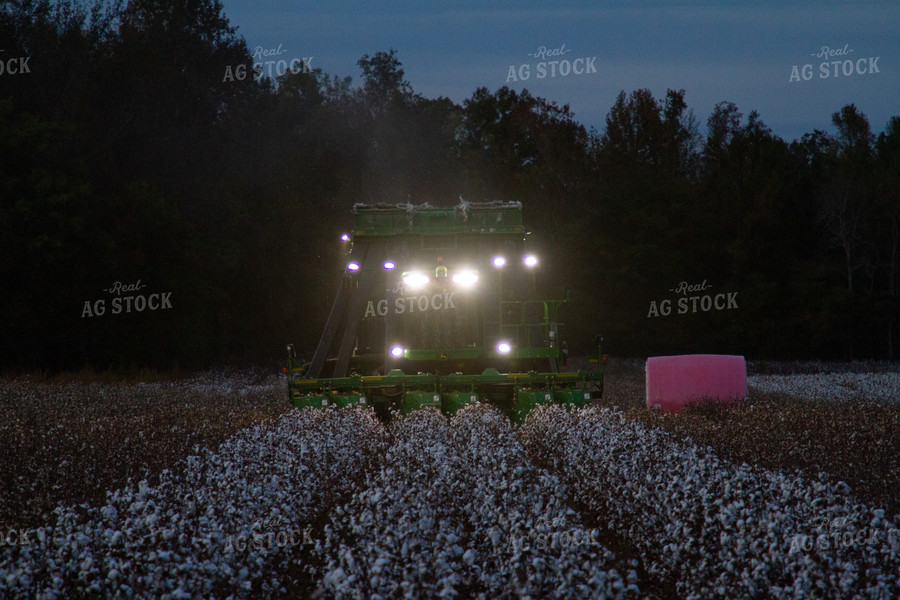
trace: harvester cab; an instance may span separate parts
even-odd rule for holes
[[[569,300],[535,300],[535,273],[540,260],[526,251],[521,202],[462,203],[450,209],[426,205],[355,205],[353,232],[343,238],[348,247],[347,262],[328,320],[310,364],[297,365],[289,349],[288,385],[291,402],[300,407],[373,403],[379,413],[388,414],[393,407],[407,412],[423,406],[435,406],[451,414],[467,402],[483,400],[497,405],[519,421],[536,404],[554,402],[583,405],[602,395],[602,362],[592,371],[565,372],[569,350],[560,337],[559,307]]]

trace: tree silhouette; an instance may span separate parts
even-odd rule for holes
[[[569,347],[587,349],[598,331],[618,354],[720,350],[769,357],[894,356],[900,217],[900,123],[895,116],[876,137],[863,113],[850,103],[833,114],[833,133],[816,130],[788,143],[774,135],[758,114],[726,101],[715,105],[702,139],[684,90],[669,90],[659,100],[647,89],[619,93],[600,133],[586,130],[569,109],[523,90],[478,88],[461,104],[416,93],[394,48],[360,57],[360,80],[315,70],[286,73],[275,80],[252,73],[253,58],[216,0],[19,1],[0,3],[0,48],[5,56],[30,57],[31,74],[0,78],[0,331],[3,340],[0,368],[126,367],[140,365],[193,367],[280,357],[286,341],[301,349],[314,347],[343,267],[337,235],[348,227],[355,202],[455,204],[460,196],[468,200],[518,200],[523,203],[532,247],[543,256],[545,296],[560,297],[566,284],[574,291],[567,318]],[[166,315],[82,318],[82,307],[113,282],[141,280],[172,292],[176,308]],[[649,320],[647,305],[681,281],[704,281],[740,293],[740,311]]]

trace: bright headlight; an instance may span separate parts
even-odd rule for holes
[[[475,286],[478,280],[478,273],[469,269],[463,269],[452,276],[453,283],[463,288],[471,288]]]
[[[404,354],[404,347],[396,345],[390,349],[390,353],[392,357],[397,358],[401,358]]]
[[[497,351],[502,354],[508,354],[511,350],[511,345],[505,341],[500,341],[497,346]]]
[[[414,291],[423,288],[428,284],[430,280],[428,276],[422,272],[414,271],[413,272],[403,273],[402,280],[407,289]]]

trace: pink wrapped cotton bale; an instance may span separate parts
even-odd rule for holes
[[[647,358],[646,371],[647,408],[658,408],[670,412],[677,412],[687,404],[713,400],[730,403],[746,398],[748,394],[746,370],[746,364],[743,356],[701,354],[654,357]]]

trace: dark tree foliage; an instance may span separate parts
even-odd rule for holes
[[[900,310],[897,295],[897,282],[900,257],[900,117],[892,117],[884,132],[878,135],[875,146],[877,159],[875,166],[875,194],[874,205],[876,214],[880,216],[874,224],[874,235],[877,240],[877,273],[879,281],[876,303],[879,316],[886,325],[883,336],[885,343],[883,348],[889,358],[894,360],[895,344],[894,336],[896,320]]]
[[[314,350],[343,269],[339,235],[350,225],[355,202],[455,204],[459,201],[520,200],[543,268],[538,282],[545,297],[560,298],[571,289],[564,333],[574,354],[587,351],[600,333],[609,353],[638,356],[661,353],[732,352],[763,358],[895,357],[900,257],[900,117],[894,117],[878,135],[855,105],[842,106],[833,116],[834,134],[817,130],[789,143],[774,135],[759,115],[724,100],[712,110],[703,137],[684,90],[669,90],[662,99],[643,89],[620,94],[609,111],[603,132],[587,131],[569,109],[521,90],[478,88],[460,106],[446,98],[423,98],[407,80],[397,50],[377,51],[358,60],[360,82],[314,70],[288,71],[274,80],[252,72],[253,58],[217,0],[93,0],[8,0],[0,3],[0,57],[26,59],[27,73],[0,76],[0,370],[154,367],[189,368],[237,362],[279,360],[288,341],[307,355]],[[653,317],[647,309],[682,282],[707,284],[712,293],[737,292],[738,309]],[[116,282],[145,284],[147,292],[171,292],[169,310],[97,316],[84,312]]]

